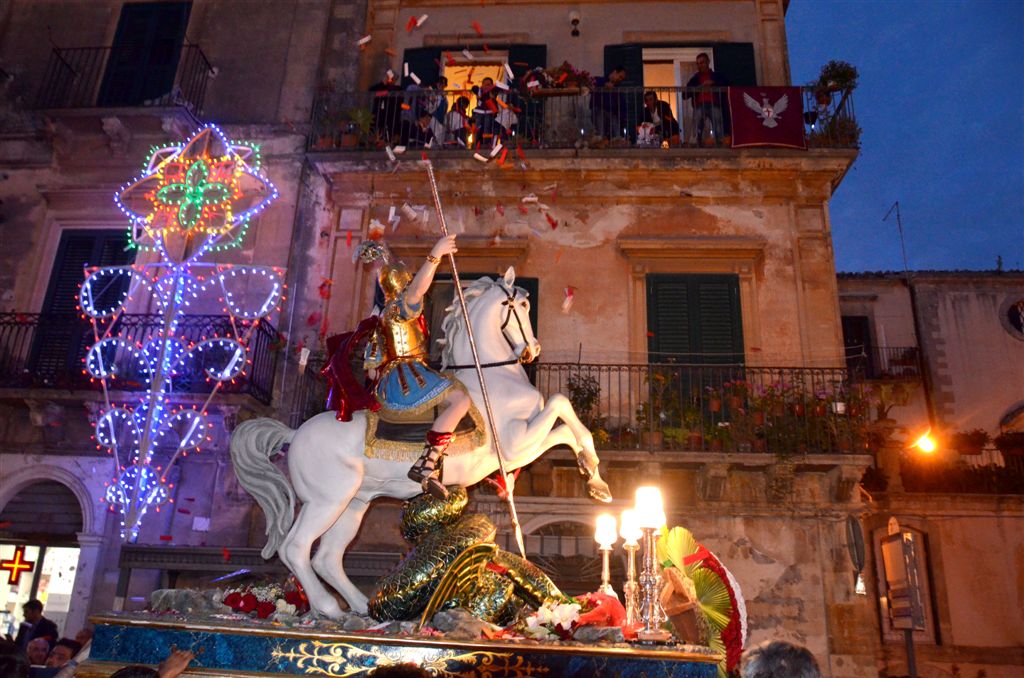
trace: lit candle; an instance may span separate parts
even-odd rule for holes
[[[667,523],[661,495],[659,488],[651,486],[637,487],[635,498],[635,508],[638,520],[637,525],[641,528],[659,529]]]
[[[626,546],[637,546],[642,534],[637,513],[635,509],[627,509],[622,512],[620,520],[620,535],[623,539]]]
[[[595,533],[595,540],[599,545],[601,549],[611,549],[618,537],[616,520],[613,515],[606,513],[601,513],[597,518]]]

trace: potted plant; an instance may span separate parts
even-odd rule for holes
[[[353,108],[347,110],[344,115],[344,121],[341,138],[341,147],[346,148],[354,148],[358,146],[366,146],[369,142],[373,121],[373,113],[367,108]]]
[[[701,450],[703,446],[702,423],[703,417],[700,409],[695,404],[691,403],[681,411],[683,427],[688,431],[687,444],[688,449],[693,450]]]
[[[1024,431],[1007,431],[1001,433],[995,437],[993,441],[996,447],[1004,456],[1024,456]]]
[[[728,444],[731,440],[731,434],[730,427],[728,422],[718,422],[717,424],[709,423],[705,430],[705,439],[709,441],[709,446],[711,451],[722,451],[728,447]]]
[[[986,431],[980,428],[976,428],[968,431],[958,431],[951,436],[951,441],[952,447],[958,451],[961,455],[980,455],[990,440],[990,437]]]

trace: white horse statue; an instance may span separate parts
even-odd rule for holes
[[[254,497],[266,514],[268,541],[261,554],[268,559],[276,552],[301,583],[315,612],[337,619],[343,610],[317,577],[321,577],[342,595],[351,610],[366,614],[368,598],[346,577],[342,562],[344,552],[357,533],[370,502],[377,497],[408,499],[423,492],[420,484],[407,479],[408,461],[395,461],[369,456],[364,448],[367,425],[366,411],[355,412],[351,422],[340,422],[331,411],[314,416],[295,430],[269,418],[246,421],[235,429],[229,448],[239,483]],[[588,476],[589,495],[600,501],[611,501],[610,490],[600,476],[592,435],[579,419],[567,397],[557,393],[546,400],[529,381],[518,357],[538,355],[540,348],[529,320],[529,304],[525,290],[514,286],[515,272],[510,267],[501,280],[477,279],[464,292],[481,364],[503,363],[482,370],[494,407],[494,428],[501,441],[509,485],[512,471],[526,466],[555,445],[568,445],[575,453],[582,472]],[[443,365],[451,366],[482,415],[486,417],[479,381],[473,363],[464,317],[458,304],[450,306],[443,324],[445,335]],[[447,485],[472,486],[500,468],[488,435],[484,444],[468,452],[445,456],[442,481]],[[269,461],[287,444],[290,481]],[[317,538],[321,544],[311,560],[309,551]],[[296,497],[302,505],[297,518],[293,515]]]

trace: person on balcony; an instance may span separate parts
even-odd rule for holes
[[[470,101],[466,96],[460,96],[446,116],[444,145],[460,145],[466,148],[470,142],[468,138],[468,129],[469,125],[468,112]]]
[[[626,107],[623,95],[615,90],[627,77],[625,66],[617,65],[611,70],[606,78],[596,78],[595,83],[595,90],[591,96],[591,107],[597,132],[604,142],[622,140],[624,135],[623,121]]]
[[[687,83],[683,98],[693,100],[694,114],[694,126],[696,133],[696,143],[709,145],[720,144],[725,134],[722,103],[726,100],[726,94],[722,91],[713,91],[712,88],[723,88],[728,86],[727,80],[710,68],[710,59],[707,53],[699,53],[696,59],[698,70]],[[705,139],[705,131],[710,131],[712,135]]]
[[[652,125],[655,132],[663,142],[667,141],[673,148],[680,145],[680,127],[674,116],[670,104],[659,99],[657,93],[651,89],[644,93],[644,107],[642,113],[641,123],[648,123]]]
[[[471,90],[477,97],[477,105],[473,112],[473,121],[478,131],[478,138],[475,146],[490,147],[494,144],[494,137],[499,127],[496,122],[499,111],[496,88],[493,79],[486,76],[479,87],[475,86]]]
[[[403,124],[402,135],[402,145],[411,148],[429,148],[433,147],[435,140],[434,132],[432,126],[433,119],[431,113],[426,110],[421,110],[417,120],[410,125]]]

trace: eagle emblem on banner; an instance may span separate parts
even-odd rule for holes
[[[744,93],[743,98],[746,106],[756,113],[761,119],[763,126],[770,128],[774,128],[778,126],[778,121],[781,120],[781,115],[788,107],[789,103],[789,99],[788,95],[783,95],[773,104],[770,103],[768,97],[762,95],[762,103],[759,104],[755,99],[748,94]]]

